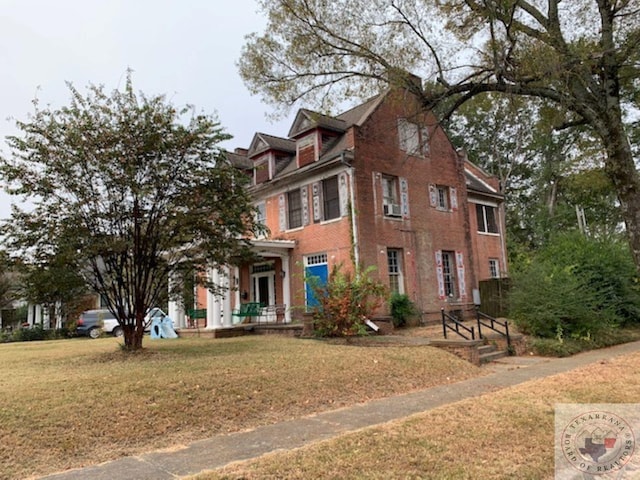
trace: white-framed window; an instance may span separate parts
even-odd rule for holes
[[[444,286],[444,293],[447,298],[457,298],[456,287],[456,274],[455,253],[451,251],[442,251],[442,270]]]
[[[405,118],[398,118],[398,129],[399,145],[400,149],[411,155],[418,156],[422,156],[429,153],[429,138],[427,126],[422,126],[410,121]]]
[[[449,192],[449,188],[445,186],[437,185],[436,190],[437,197],[436,198],[436,209],[448,211],[450,208]]]
[[[402,214],[400,198],[399,194],[398,177],[383,175],[382,180],[383,211],[383,214],[388,217],[401,217]]]
[[[303,211],[301,195],[301,189],[297,189],[291,191],[287,193],[288,223],[288,228],[292,229],[300,227],[303,225]]]
[[[500,273],[499,260],[494,258],[490,258],[492,259],[489,259],[489,267],[490,277],[493,278],[500,278]]]
[[[499,233],[497,221],[496,207],[491,206],[482,204],[476,204],[476,212],[478,224],[478,232],[485,233]]]
[[[401,249],[387,248],[387,260],[390,291],[393,293],[404,294],[403,268],[402,259],[403,257]]]

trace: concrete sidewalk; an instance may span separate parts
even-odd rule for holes
[[[49,480],[153,480],[174,479],[221,467],[229,463],[254,458],[279,449],[289,450],[355,430],[402,418],[420,412],[522,383],[531,380],[565,372],[582,366],[640,350],[640,342],[634,342],[605,349],[587,352],[569,358],[557,359],[534,357],[509,357],[483,367],[490,372],[486,375],[457,383],[435,387],[413,393],[386,398],[328,412],[237,433],[217,436],[194,443],[184,448],[148,453],[133,457],[128,457],[98,465],[42,477]]]

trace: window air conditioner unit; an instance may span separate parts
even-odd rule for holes
[[[401,206],[397,204],[385,204],[384,207],[384,216],[400,217],[401,215]]]

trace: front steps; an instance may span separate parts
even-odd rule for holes
[[[507,356],[509,352],[498,350],[494,344],[488,344],[486,345],[482,345],[477,347],[479,355],[479,360],[480,364],[486,364]]]

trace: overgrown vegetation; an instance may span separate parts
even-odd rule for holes
[[[600,239],[588,238],[577,233],[558,235],[535,254],[531,261],[513,273],[514,284],[510,296],[510,315],[523,333],[546,339],[553,339],[560,344],[570,339],[588,343],[603,342],[617,327],[624,326],[636,321],[640,312],[640,292],[636,270],[627,245],[614,239]]]
[[[406,294],[393,293],[390,298],[389,303],[394,326],[395,327],[403,327],[407,325],[410,319],[417,314],[417,310],[414,304]]]
[[[371,275],[373,268],[369,268],[352,273],[343,271],[342,265],[334,266],[326,283],[321,283],[317,277],[309,277],[308,281],[314,291],[315,298],[318,303],[313,312],[314,331],[316,336],[323,337],[341,337],[367,334],[367,329],[365,321],[376,309],[380,307],[387,292],[386,287]]]
[[[13,330],[0,331],[0,343],[19,342],[53,340],[73,337],[73,331],[67,328],[51,329],[46,329],[39,325],[37,325],[31,328],[20,328]]]

